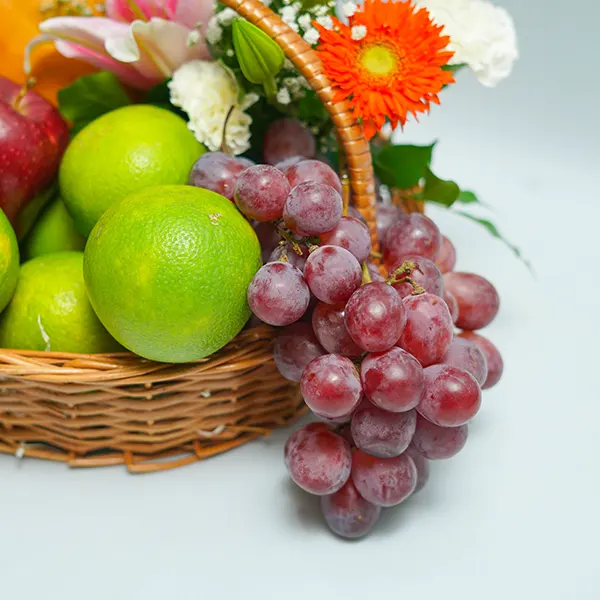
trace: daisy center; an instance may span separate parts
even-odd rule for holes
[[[372,75],[379,76],[385,76],[390,74],[397,70],[398,66],[398,58],[395,52],[387,46],[383,45],[375,45],[368,47],[362,51],[359,57],[359,62],[362,67]]]

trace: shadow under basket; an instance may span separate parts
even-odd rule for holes
[[[64,353],[0,350],[0,452],[60,461],[72,467],[104,466],[125,464],[131,472],[151,472],[182,466],[236,447],[256,437],[267,434],[275,427],[290,423],[305,410],[297,385],[284,379],[278,372],[273,359],[274,329],[266,326],[244,331],[222,350],[203,360],[192,364],[179,365],[151,362],[129,353],[98,355],[80,355]]]

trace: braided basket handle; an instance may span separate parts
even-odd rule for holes
[[[334,90],[323,72],[321,62],[317,54],[308,43],[304,40],[259,0],[220,0],[223,4],[234,10],[240,15],[269,35],[282,49],[287,58],[294,64],[320,98],[333,121],[348,164],[348,171],[354,204],[366,220],[370,230],[374,249],[377,249],[375,202],[375,188],[370,147],[364,136],[362,127],[353,115],[347,101],[333,103]]]

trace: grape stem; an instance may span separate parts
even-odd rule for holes
[[[220,149],[223,153],[227,154],[231,154],[231,153],[227,145],[226,138],[226,133],[229,120],[235,108],[235,105],[232,105],[229,109],[224,122],[223,129],[222,140]]]
[[[303,253],[299,243],[295,239],[292,234],[289,230],[282,226],[281,222],[276,222],[275,227],[280,236],[286,241],[290,244],[295,253],[302,257]]]
[[[414,261],[406,260],[396,269],[393,272],[386,281],[389,285],[394,285],[402,283],[409,283],[413,288],[412,295],[418,295],[426,293],[425,289],[414,281],[411,277],[412,273],[416,270],[420,272],[419,266]]]
[[[361,285],[365,285],[372,282],[372,278],[366,261],[362,263],[362,281]]]

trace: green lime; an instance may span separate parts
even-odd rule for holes
[[[0,347],[28,350],[86,353],[98,353],[122,350],[115,340],[111,338],[94,313],[87,296],[83,276],[83,252],[62,252],[37,257],[21,265],[17,286],[12,300],[5,311],[0,315]]]
[[[2,209],[0,209],[0,312],[2,312],[9,302],[12,296],[16,286],[19,272],[19,249],[15,233],[8,219]]]
[[[222,196],[204,189],[188,186],[159,186],[134,193],[112,207],[102,216],[89,237],[85,250],[84,275],[91,302],[102,323],[119,342],[132,351],[148,359],[167,362],[188,362],[210,355],[230,341],[243,327],[250,315],[246,294],[249,283],[262,264],[260,246],[253,229],[232,203]]]
[[[87,237],[97,221],[110,206],[130,193],[151,186],[166,184],[182,184],[187,182],[190,170],[197,158],[205,152],[205,148],[195,139],[182,118],[167,110],[149,105],[132,105],[115,110],[100,117],[88,125],[76,135],[66,150],[59,172],[59,184],[62,197],[80,232]]]
[[[57,197],[45,208],[22,245],[23,254],[28,258],[64,251],[82,251],[85,246],[85,238],[76,230],[75,225],[61,198]]]

